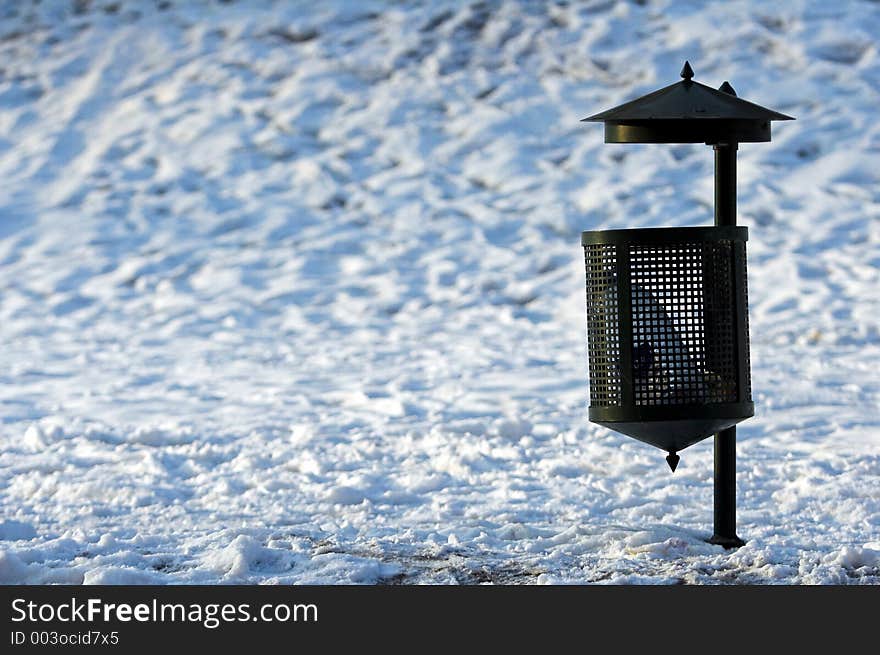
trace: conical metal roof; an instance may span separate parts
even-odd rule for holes
[[[686,61],[681,74],[683,80],[626,103],[583,119],[589,122],[602,122],[606,124],[606,142],[638,142],[657,143],[680,142],[709,142],[770,141],[770,120],[794,120],[788,116],[737,97],[731,85],[726,81],[718,90],[692,80],[693,71]]]

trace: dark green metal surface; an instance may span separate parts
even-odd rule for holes
[[[681,243],[692,243],[713,242],[721,240],[748,241],[748,228],[744,226],[738,226],[716,227],[708,226],[706,227],[653,228],[620,229],[585,231],[581,233],[581,245],[602,244],[620,244],[645,246],[674,244]]]
[[[728,548],[740,547],[746,543],[736,534],[736,426],[729,426],[716,432],[714,446],[714,531],[710,542]],[[718,229],[730,229],[736,225],[736,152],[739,147],[735,144],[715,145],[715,224]],[[736,345],[740,359],[747,344],[747,307],[738,300],[735,313],[738,333]],[[734,266],[734,285],[745,285],[747,280],[738,277],[737,272],[744,269],[744,261],[742,266]],[[743,387],[741,378],[739,387],[742,394]]]
[[[605,122],[605,143],[706,143],[767,142],[771,140],[771,121],[795,120],[791,117],[737,97],[729,83],[725,81],[719,90],[692,80],[693,73],[687,61],[682,72],[683,80],[613,108],[582,119],[587,122]]]

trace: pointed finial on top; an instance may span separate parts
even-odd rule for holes
[[[689,81],[694,77],[694,72],[689,63],[689,61],[685,61],[684,65],[680,73],[680,76],[687,81]]]
[[[666,460],[672,472],[674,473],[679,462],[681,458],[672,450],[666,458]]]
[[[722,85],[719,87],[719,91],[726,93],[733,96],[737,95],[733,87],[728,81],[724,81]]]

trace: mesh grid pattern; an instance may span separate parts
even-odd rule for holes
[[[590,386],[590,399],[593,406],[620,405],[621,389],[619,363],[620,346],[618,328],[618,310],[616,281],[616,249],[615,245],[598,244],[585,247],[587,288],[587,321]]]
[[[738,243],[733,246],[738,249],[741,253],[740,259],[742,267],[741,278],[743,281],[743,287],[742,291],[744,299],[744,306],[748,308],[747,261],[744,243]],[[749,325],[748,310],[744,315],[746,340],[744,342],[744,364],[748,372],[750,369],[750,352]],[[745,398],[752,400],[750,375],[746,375],[744,380],[745,392]]]
[[[633,376],[634,400],[637,405],[669,405],[736,401],[735,350],[733,331],[730,242],[701,244],[679,244],[667,246],[630,246],[633,331]]]
[[[735,310],[734,265],[742,265],[741,278],[745,282],[745,245],[741,242],[720,240],[708,242],[644,245],[637,244],[621,245],[593,244],[585,246],[587,278],[587,316],[591,406],[623,405],[624,395],[620,358],[621,348],[632,348],[632,400],[635,405],[677,405],[739,402]],[[632,343],[623,343],[619,328],[619,311],[616,251],[618,247],[628,249],[630,293],[632,316]],[[752,400],[748,383],[748,334],[746,330],[743,358],[746,385],[744,400]]]

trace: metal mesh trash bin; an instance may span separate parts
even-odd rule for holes
[[[585,251],[587,322],[590,386],[589,420],[670,452],[672,454],[754,415],[750,384],[745,241],[748,233],[746,227],[709,227],[634,229],[582,232],[582,243]]]
[[[709,542],[730,548],[744,545],[736,533],[736,424],[754,414],[750,388],[745,245],[747,230],[736,227],[736,153],[741,143],[770,142],[772,122],[794,118],[740,98],[727,80],[716,89],[696,81],[691,64],[685,61],[679,81],[582,120],[603,123],[606,143],[705,143],[714,149],[715,169],[714,228],[619,230],[582,233],[586,257],[587,309],[590,374],[590,420],[670,452],[666,459],[673,473],[680,459],[676,452],[714,433],[714,532]]]

